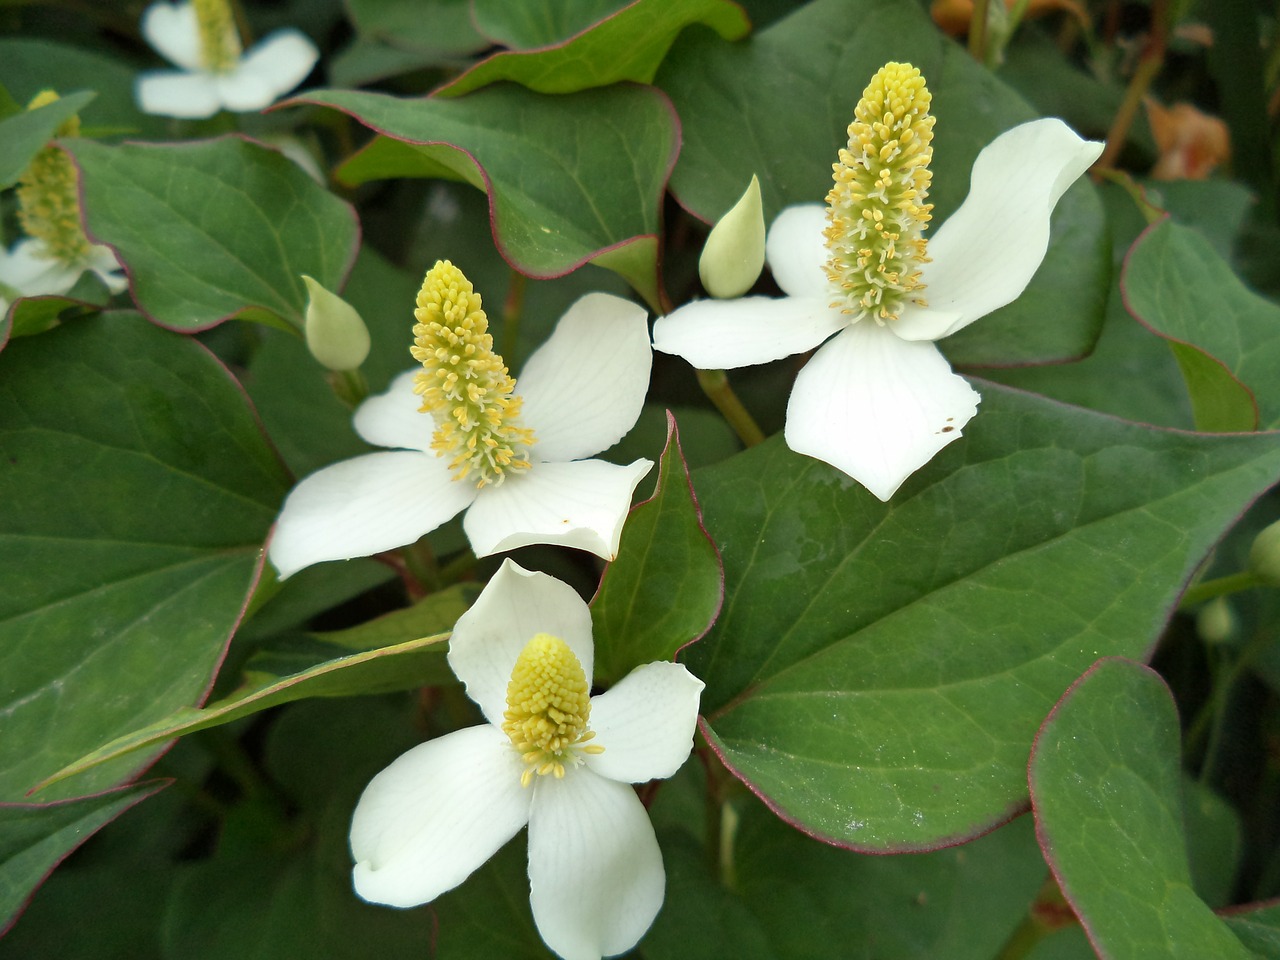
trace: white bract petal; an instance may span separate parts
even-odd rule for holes
[[[509,477],[502,484],[484,488],[464,517],[463,526],[475,554],[481,557],[534,544],[556,544],[585,550],[611,561],[617,554],[622,530],[636,486],[654,464],[642,458],[625,467],[596,459],[557,463],[538,462],[525,473]]]
[[[201,119],[213,116],[221,109],[222,105],[214,78],[210,73],[186,73],[174,71],[160,71],[140,74],[136,79],[135,92],[140,109],[148,114],[186,119]]]
[[[8,252],[0,247],[0,282],[21,296],[30,297],[62,294],[72,287],[84,269],[78,265],[69,265],[49,255],[42,241],[31,238],[17,242]]]
[[[910,475],[930,460],[939,450],[961,436],[963,426],[975,415],[980,397],[963,378],[956,375],[933,343],[905,341],[873,323],[858,323],[821,348],[798,375],[788,406],[784,438],[791,449],[831,464],[857,480],[885,502]]]
[[[585,762],[592,771],[609,779],[634,783],[671,777],[681,767],[691,751],[701,692],[705,685],[682,665],[670,662],[655,662],[636,668],[616,686],[591,700],[591,727],[596,733],[596,742],[604,752],[585,757]]]
[[[826,224],[826,207],[820,204],[801,204],[786,208],[776,217],[769,230],[766,245],[767,259],[777,285],[791,298],[815,298],[830,302],[831,298],[828,280],[823,267],[828,255],[823,234]]]
[[[461,883],[519,831],[528,822],[532,793],[519,785],[523,765],[502,730],[486,724],[461,730],[419,745],[401,756],[369,782],[353,814],[350,842],[356,864],[352,875],[357,893],[368,901],[409,908],[430,901]]]
[[[172,63],[188,71],[199,71],[202,67],[202,62],[198,23],[194,6],[189,2],[174,4],[159,1],[146,9],[141,20],[141,32],[150,45]]]
[[[367,442],[377,446],[419,450],[430,454],[431,435],[436,427],[431,417],[421,412],[421,398],[414,393],[414,383],[420,367],[399,374],[384,393],[368,397],[355,411],[353,422],[356,432]]]
[[[544,573],[528,571],[507,558],[469,610],[456,623],[449,644],[448,661],[455,675],[464,683],[468,696],[479,706],[490,724],[501,725],[506,707],[507,688],[517,657],[531,638],[542,632],[562,639],[574,653],[589,678],[592,674],[594,658],[590,610],[572,587]]]
[[[526,424],[533,429],[537,440],[530,454],[540,461],[568,461],[593,456],[618,442],[636,423],[649,385],[652,358],[647,325],[647,311],[633,302],[597,292],[578,299],[562,317],[551,337],[531,355],[517,381],[517,391],[524,398],[523,413]]]
[[[848,318],[829,305],[829,298],[784,298],[751,297],[735,300],[696,300],[657,320],[654,329],[654,345],[657,350],[682,357],[699,370],[730,369],[767,362],[810,350],[847,325]]]
[[[337,463],[308,476],[291,491],[282,508],[267,554],[283,579],[316,562],[365,556],[412,543],[462,511],[476,498],[476,487],[455,482],[441,459],[414,451],[377,452]]]
[[[529,860],[530,900],[537,929],[548,945],[565,960],[594,960],[622,953],[636,944],[648,929],[661,906],[665,890],[665,873],[659,848],[648,815],[632,788],[579,769],[562,779],[539,777],[529,822]]]
[[[227,109],[240,112],[258,110],[271,104],[281,95],[290,91],[305,79],[318,60],[319,52],[313,43],[297,30],[288,29],[272,33],[247,53],[233,71],[217,76],[216,81],[220,100]]]

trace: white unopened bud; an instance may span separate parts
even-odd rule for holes
[[[765,255],[765,227],[760,189],[757,177],[753,175],[747,190],[733,207],[721,217],[709,234],[699,262],[699,274],[704,287],[714,298],[725,299],[741,296],[753,286],[762,271]]]
[[[305,315],[304,333],[307,345],[314,358],[325,367],[334,371],[348,371],[357,369],[367,357],[370,349],[370,338],[366,325],[355,309],[344,300],[331,292],[309,276],[301,277],[308,288],[309,299]]]
[[[1280,586],[1280,521],[1276,521],[1265,528],[1256,536],[1249,553],[1249,567],[1254,574],[1265,583],[1272,586]]]

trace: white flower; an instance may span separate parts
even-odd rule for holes
[[[140,108],[146,113],[192,119],[210,117],[223,108],[239,112],[260,110],[299,84],[311,71],[320,55],[312,42],[296,28],[275,31],[243,55],[233,16],[226,0],[189,0],[175,4],[156,2],[145,11],[141,24],[142,34],[155,49],[181,70],[143,73],[137,80],[136,93]]]
[[[58,295],[66,293],[86,270],[94,272],[113,294],[122,291],[128,285],[113,250],[105,245],[90,245],[86,254],[72,261],[58,259],[48,251],[43,241],[32,237],[17,242],[10,250],[0,249],[0,312],[6,309],[9,301],[24,297]]]
[[[415,746],[372,780],[356,806],[351,831],[355,890],[366,900],[405,908],[425,903],[458,885],[526,825],[532,913],[541,937],[564,960],[593,960],[629,950],[647,930],[663,901],[666,874],[648,815],[630,784],[673,776],[689,755],[703,683],[680,664],[659,661],[636,668],[610,691],[588,699],[593,660],[590,610],[569,586],[544,574],[527,572],[508,558],[472,608],[457,622],[450,641],[449,663],[488,722]]]
[[[370,444],[400,449],[369,454],[329,466],[304,479],[286,498],[268,552],[282,578],[319,561],[365,556],[412,543],[465,509],[464,530],[478,557],[537,543],[567,545],[613,559],[634,489],[654,464],[645,458],[624,466],[587,458],[614,444],[636,423],[648,386],[652,357],[644,308],[605,293],[584,296],[561,318],[551,338],[530,356],[520,377],[518,394],[491,342],[479,300],[462,274],[445,261],[430,270],[418,299],[420,320],[430,307],[443,324],[415,326],[425,371],[408,371],[397,378],[386,393],[366,400],[355,413],[354,428]],[[451,395],[430,397],[424,383],[448,385]],[[434,419],[420,412],[420,400],[434,404]]]
[[[656,321],[654,348],[681,356],[700,369],[726,369],[766,362],[821,347],[796,378],[788,406],[784,436],[790,448],[838,467],[886,502],[906,479],[954,439],[976,412],[979,396],[949,365],[933,343],[1015,299],[1026,287],[1047,252],[1052,211],[1064,191],[1099,157],[1103,144],[1083,140],[1057,118],[1028,122],[1001,135],[977,156],[966,201],[926,243],[921,236],[932,205],[925,204],[932,124],[922,78],[910,65],[889,64],[865,91],[826,207],[814,204],[787,208],[774,221],[767,237],[767,260],[786,297],[693,302]],[[885,110],[897,109],[893,125],[879,123]]]

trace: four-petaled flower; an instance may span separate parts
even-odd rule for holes
[[[1102,144],[1081,139],[1058,119],[1041,119],[1010,129],[985,148],[975,161],[968,198],[927,243],[922,234],[932,205],[927,204],[933,118],[928,114],[929,96],[917,69],[891,62],[873,78],[855,112],[826,206],[790,206],[775,219],[767,238],[767,260],[786,297],[695,301],[656,321],[654,348],[681,356],[700,369],[724,369],[762,363],[821,347],[796,378],[788,405],[784,435],[789,448],[836,466],[886,502],[906,479],[954,439],[976,412],[979,396],[949,365],[933,343],[1015,299],[1027,286],[1047,251],[1052,210],[1063,193],[1100,155]]]
[[[314,44],[297,29],[276,30],[245,54],[228,0],[193,0],[172,4],[162,0],[146,9],[141,22],[142,34],[155,49],[181,70],[144,73],[138,77],[136,91],[139,107],[149,114],[194,119],[210,117],[222,109],[242,112],[262,109],[299,84],[311,71],[320,55]]]
[[[464,530],[478,557],[537,543],[567,545],[613,559],[635,487],[654,465],[645,458],[624,466],[587,458],[617,442],[637,422],[647,390],[652,359],[644,308],[608,294],[585,295],[561,318],[552,336],[528,358],[517,386],[493,348],[480,298],[457,268],[445,260],[429,270],[418,298],[415,356],[425,369],[401,374],[386,393],[366,400],[355,413],[355,430],[371,444],[400,449],[361,456],[329,466],[304,479],[286,498],[268,552],[282,578],[319,561],[364,556],[412,543],[465,509]]]
[[[507,559],[473,606],[455,625],[449,647],[448,662],[488,722],[423,743],[400,757],[371,781],[355,809],[351,831],[355,889],[366,900],[403,907],[426,903],[459,884],[527,824],[530,900],[539,935],[565,960],[593,960],[629,950],[648,929],[664,898],[665,872],[651,823],[631,784],[673,776],[689,755],[703,683],[678,663],[656,662],[638,667],[606,693],[589,697],[593,657],[590,611],[571,587],[545,574],[528,572]]]

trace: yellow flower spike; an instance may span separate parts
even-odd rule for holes
[[[225,73],[234,69],[239,62],[243,49],[229,0],[192,0],[198,30],[201,56],[205,69],[214,73]]]
[[[545,633],[537,633],[525,646],[516,661],[507,690],[507,706],[502,727],[526,765],[520,783],[527,787],[536,776],[564,777],[566,769],[581,762],[578,753],[600,754],[604,749],[596,745],[584,745],[596,735],[587,728],[590,712],[590,686],[581,663],[565,641]]]
[[[839,152],[839,162],[833,165],[834,185],[828,195],[828,226],[824,232],[830,257],[823,268],[840,298],[833,305],[857,320],[870,316],[880,324],[897,319],[907,302],[925,306],[919,267],[928,260],[924,235],[933,205],[926,203],[930,182],[934,118],[929,113],[931,97],[917,67],[891,62],[880,69],[866,87],[848,129],[848,146]]]
[[[519,425],[522,399],[514,393],[516,384],[493,345],[481,299],[463,273],[448,261],[438,261],[427,273],[416,301],[413,355],[425,368],[415,378],[415,392],[422,397],[421,412],[431,413],[437,425],[431,447],[441,456],[452,457],[449,466],[458,480],[475,474],[477,487],[502,482],[507,472],[527,470],[531,464],[527,451],[535,442],[533,431]]]
[[[19,221],[25,233],[44,242],[48,255],[64,263],[74,263],[88,255],[91,245],[81,226],[77,171],[69,155],[51,143],[37,153],[19,179],[17,190]],[[55,134],[61,137],[78,136],[80,127],[78,117],[71,117],[58,127]],[[35,95],[27,109],[33,110],[59,100],[55,91],[47,90]]]

